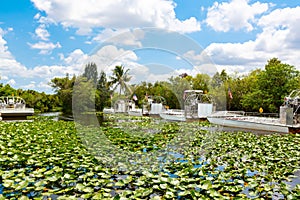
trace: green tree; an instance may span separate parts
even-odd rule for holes
[[[220,72],[222,73],[216,72],[216,73],[212,78],[211,82],[210,84],[212,88],[216,88],[221,86],[225,84],[223,83],[226,83],[229,79],[230,78],[224,69]]]
[[[193,77],[191,81],[192,81],[192,88],[195,90],[202,90],[207,92],[209,91],[208,87],[209,81],[210,83],[210,79],[209,75],[205,74],[198,74],[194,77]]]
[[[121,65],[119,66],[115,66],[115,68],[113,70],[113,74],[114,75],[110,76],[110,80],[111,78],[110,84],[115,85],[113,89],[114,92],[119,85],[119,93],[121,96],[121,91],[123,90],[125,95],[128,91],[130,96],[132,93],[132,92],[130,88],[127,84],[131,79],[131,76],[129,76],[129,69],[125,70],[125,68]]]
[[[179,77],[172,77],[170,78],[169,79],[170,85],[168,86],[167,84],[166,87],[167,87],[174,93],[179,103],[180,104],[175,107],[179,108],[183,108],[184,106],[184,91],[187,90],[192,89],[192,87],[191,83],[188,79]]]
[[[233,102],[233,109],[236,110],[241,110],[249,112],[258,111],[261,105],[257,105],[257,98],[261,98],[261,91],[257,89],[258,81],[258,77],[262,70],[258,69],[252,71],[247,75],[245,75],[237,79],[235,79],[232,88],[232,92],[234,97]]]
[[[71,78],[70,79],[68,74],[67,73],[66,77],[62,78],[55,77],[57,78],[52,79],[50,85],[54,88],[57,95],[61,102],[62,112],[65,115],[71,115],[72,113],[72,98],[73,88],[76,80],[76,76],[75,75]]]
[[[294,66],[282,63],[279,59],[275,58],[271,58],[265,66],[265,69],[258,74],[257,79],[256,85],[254,87],[253,91],[249,93],[243,98],[242,102],[243,106],[248,108],[252,107],[253,111],[257,111],[261,106],[265,112],[271,112],[278,113],[280,105],[282,105],[284,97],[288,95],[294,89],[298,88],[299,84],[299,71],[296,70]]]
[[[95,100],[96,108],[97,111],[103,111],[104,107],[109,106],[110,106],[111,102],[108,100],[110,100],[110,96],[111,92],[109,89],[109,84],[107,80],[106,75],[104,71],[101,71],[100,76],[97,83],[96,98]]]
[[[77,112],[79,114],[87,112],[91,112],[95,111],[95,95],[96,89],[94,86],[93,80],[87,80],[87,78],[82,76],[81,76],[76,79],[76,82],[73,88],[73,102],[75,102],[76,107],[73,107],[73,112]]]
[[[217,72],[212,78],[208,87],[213,100],[216,106],[216,109],[219,110],[231,110],[231,103],[232,99],[230,99],[228,94],[228,90],[230,86],[231,78],[226,72],[225,70],[222,70],[221,73]]]
[[[85,66],[84,73],[83,72],[82,76],[87,78],[87,80],[91,80],[92,82],[92,83],[96,84],[98,79],[97,65],[96,64],[92,62],[93,63],[89,63]]]
[[[4,85],[1,83],[0,86],[0,96],[10,96],[16,93],[16,90],[13,88],[8,84]]]

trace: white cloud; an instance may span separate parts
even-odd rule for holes
[[[45,41],[48,41],[50,36],[49,32],[46,30],[46,26],[43,24],[42,24],[37,28],[36,28],[35,32],[38,38]]]
[[[300,19],[300,6],[293,8],[289,8],[279,9],[275,10],[268,15],[263,16],[257,23],[263,28],[263,33],[258,36],[261,43],[268,45],[271,51],[275,50],[275,48],[294,48],[298,49],[300,44],[300,27],[299,23]],[[277,40],[276,43],[271,41],[269,38],[274,38]],[[271,44],[276,46],[269,46]]]
[[[194,65],[197,65],[208,64],[212,62],[209,56],[206,52],[202,50],[201,52],[197,53],[193,50],[191,50],[183,54],[183,58],[187,59],[190,62]]]
[[[244,72],[252,70],[256,68],[263,68],[269,59],[276,57],[283,62],[294,66],[300,70],[300,61],[299,59],[300,51],[299,47],[300,43],[300,24],[298,23],[300,20],[300,7],[291,8],[277,9],[262,17],[258,21],[258,25],[262,28],[262,32],[257,35],[255,40],[251,40],[241,43],[211,43],[205,50],[215,63],[221,68],[225,68],[231,71],[239,70],[239,72]],[[193,58],[197,59],[195,54]]]
[[[152,73],[147,75],[146,79],[142,80],[143,81],[149,82],[151,83],[155,83],[157,81],[166,81],[173,76],[175,77],[179,75],[180,74],[175,71],[172,72],[163,74],[154,74]]]
[[[213,6],[208,9],[207,17],[206,21],[207,25],[211,27],[216,31],[221,31],[226,32],[233,29],[234,30],[246,29],[247,31],[251,31],[254,29],[253,24],[256,20],[256,16],[265,13],[268,9],[270,5],[266,3],[262,3],[258,2],[251,4],[249,4],[249,0],[232,0],[229,2],[223,2],[221,3],[215,2]]]
[[[28,43],[28,44],[32,49],[36,49],[40,50],[39,54],[50,54],[53,50],[57,48],[61,48],[61,46],[59,42],[58,42],[55,44],[51,42],[37,42],[39,43],[32,44]]]
[[[41,66],[37,66],[32,69],[29,69],[27,73],[31,75],[32,78],[45,78],[59,76],[63,76],[69,71],[72,75],[72,71],[73,72],[75,71],[70,67],[56,65],[48,66],[45,65]]]
[[[41,16],[40,12],[39,14],[38,12],[34,17],[34,19],[39,19]]]
[[[115,65],[117,63],[126,63],[134,61],[138,60],[137,59],[137,55],[132,51],[126,50],[121,48],[117,48],[116,46],[111,45],[108,45],[101,47],[99,50],[95,51],[95,53],[89,57],[87,61],[96,63],[100,70],[101,69],[105,69],[106,67]]]
[[[32,89],[32,90],[36,89],[36,87],[35,83],[32,83],[22,86],[23,89]]]
[[[2,76],[3,79],[4,77],[7,81],[9,79],[8,76],[8,75],[15,76],[21,75],[26,71],[26,67],[17,62],[8,49],[7,44],[7,42],[3,39],[3,35],[7,33],[0,28],[0,61],[1,59],[0,66],[0,73]]]
[[[1,80],[7,80],[10,79],[6,76],[2,76],[1,74],[0,79]]]
[[[141,29],[136,29],[128,31],[127,29],[125,30],[121,30],[105,29],[105,30],[101,32],[98,36],[94,37],[93,40],[96,41],[114,44],[115,45],[123,45],[141,47],[142,45],[140,41],[140,40],[144,38],[144,31]]]
[[[8,50],[7,43],[3,38],[5,32],[0,27],[0,68],[1,80],[7,81],[8,84],[13,85],[18,88],[29,89],[40,89],[40,91],[49,91],[50,87],[48,83],[52,78],[57,77],[62,77],[66,75],[66,73],[73,74],[78,74],[81,70],[84,59],[87,58],[87,55],[83,54],[81,50],[76,50],[67,57],[66,58],[62,57],[63,60],[66,61],[65,65],[41,66],[37,66],[31,69],[27,68],[15,60],[10,51]],[[43,80],[40,82],[31,81],[29,84],[21,84],[21,81],[25,80],[34,80],[38,81],[39,80]],[[16,80],[22,80],[17,82]]]
[[[53,89],[49,84],[50,80],[47,82],[41,82],[36,86],[39,88],[43,90],[52,90]]]
[[[31,69],[29,69],[19,63],[15,59],[8,50],[6,43],[2,36],[5,32],[0,28],[0,72],[2,79],[7,81],[7,83],[13,84],[18,88],[39,90],[40,91],[46,91],[51,92],[51,88],[48,84],[52,78],[57,77],[64,77],[67,73],[71,75],[77,75],[83,72],[84,67],[86,63],[91,62],[95,62],[99,67],[99,73],[102,68],[108,75],[117,64],[124,64],[124,66],[130,66],[137,75],[141,73],[145,72],[145,68],[142,68],[132,61],[137,61],[137,57],[134,52],[116,48],[116,47],[111,45],[102,47],[97,51],[93,55],[89,56],[81,51],[83,50],[77,49],[75,50],[65,57],[65,56],[61,54],[60,57],[63,62],[63,65],[52,65],[50,66],[46,65],[36,66]],[[17,79],[23,80],[27,80],[24,83],[13,81]],[[31,80],[35,80],[27,84],[25,83]]]
[[[16,83],[17,82],[13,79],[11,79],[6,83],[10,85],[15,85]]]
[[[176,5],[173,1],[165,0],[119,0],[101,1],[87,0],[83,1],[79,0],[31,0],[37,9],[46,13],[48,20],[62,24],[65,28],[72,27],[78,28],[78,34],[87,34],[94,28],[105,28],[121,29],[134,28],[153,27],[160,28],[187,33],[201,30],[200,23],[193,17],[183,20],[176,19],[175,9]]]
[[[165,80],[170,77],[170,73],[163,72],[159,69],[150,66],[146,66],[138,63],[138,58],[134,51],[127,50],[111,45],[107,45],[102,47],[87,59],[87,62],[93,62],[97,64],[99,73],[102,69],[108,76],[112,75],[112,71],[116,65],[121,65],[125,67],[125,69],[129,69],[129,73],[132,77],[130,83],[135,84],[139,83],[143,81],[152,82],[159,80]],[[83,72],[83,67],[82,70]]]
[[[75,50],[68,55],[68,57],[64,57],[62,54],[61,59],[62,60],[64,61],[66,65],[76,65],[84,63],[88,57],[88,55],[84,54],[82,50],[81,49],[77,49]]]
[[[62,65],[49,65],[51,66],[45,65],[37,66],[31,69],[27,70],[28,77],[37,78],[39,78],[50,81],[52,78],[57,77],[64,77],[67,73],[71,75],[75,74],[76,75],[77,75],[83,72],[83,68],[87,62],[87,61],[89,57],[88,55],[83,53],[81,49],[77,49],[72,52],[66,57],[64,55],[60,55],[61,60],[64,62]]]

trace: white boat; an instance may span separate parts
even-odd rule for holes
[[[160,117],[167,120],[178,121],[183,121],[197,119],[205,119],[208,117],[207,116],[211,115],[214,109],[213,103],[212,103],[210,98],[206,95],[204,95],[202,90],[185,90],[184,93],[185,100],[184,103],[184,110],[174,110],[170,109],[160,113]]]
[[[198,103],[197,108],[198,106],[198,110],[197,114],[198,118],[207,118],[207,116],[211,115],[213,111],[214,108],[212,103]]]
[[[170,110],[167,110],[159,114],[161,118],[169,121],[186,121],[185,113],[184,110],[168,109]]]
[[[103,111],[104,114],[111,114],[120,113],[127,114],[133,116],[141,116],[145,115],[149,113],[147,109],[145,109],[137,108],[134,101],[127,99],[118,99],[114,104],[114,106],[110,108],[104,108]]]
[[[223,127],[228,127],[240,129],[245,130],[254,130],[268,132],[279,133],[300,132],[300,96],[293,96],[289,95],[291,96],[286,97],[284,103],[280,108],[280,117],[278,118],[259,117],[251,116],[245,116],[239,113],[239,114],[232,112],[220,111],[222,112],[216,112],[209,116],[208,117],[209,122]],[[300,91],[296,94],[300,95]]]
[[[114,104],[114,112],[117,113],[127,113],[128,109],[128,101],[130,100],[126,99],[121,99],[117,100]]]
[[[281,123],[279,118],[256,117],[254,116],[238,116],[240,115],[233,116],[222,116],[223,112],[217,112],[207,118],[210,123],[222,126],[223,127],[228,127],[246,130],[253,130],[270,132],[287,133],[289,132],[289,127]]]
[[[125,98],[123,99],[119,99],[115,102],[114,103],[112,107],[108,108],[104,108],[103,111],[104,114],[108,114],[123,113],[128,113],[128,112],[131,108],[131,101]]]
[[[104,108],[103,111],[104,114],[114,114],[115,112],[116,111],[112,108]]]
[[[149,116],[159,116],[160,114],[161,113],[166,111],[165,107],[166,103],[166,101],[164,97],[160,96],[147,96],[147,102],[145,106],[145,113],[146,111]]]
[[[132,109],[128,111],[128,115],[133,116],[143,116],[143,110],[141,109]]]
[[[0,97],[0,120],[26,120],[27,118],[27,116],[32,116],[34,113],[34,109],[32,108],[26,108],[26,105],[25,100],[20,97],[11,96],[7,96],[5,97]]]

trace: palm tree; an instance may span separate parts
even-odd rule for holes
[[[128,75],[129,69],[125,70],[123,66],[121,65],[119,66],[115,66],[115,68],[113,70],[113,76],[110,76],[111,81],[110,82],[112,85],[116,84],[115,85],[113,89],[114,91],[119,85],[120,89],[119,93],[120,95],[123,88],[124,92],[124,95],[126,90],[131,94],[132,92],[130,88],[126,83],[127,82],[129,82],[131,78],[132,77]]]

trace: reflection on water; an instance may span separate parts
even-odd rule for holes
[[[299,170],[294,173],[295,177],[290,181],[292,182],[284,182],[286,183],[292,188],[290,189],[294,189],[296,186],[296,185],[300,184],[300,170]]]
[[[48,112],[44,113],[40,113],[36,115],[41,116],[50,117],[53,119],[51,120],[58,121],[59,119],[59,117],[61,113],[59,112]]]
[[[45,113],[41,113],[37,115],[42,116],[49,116],[49,117],[53,116],[53,117],[61,115],[60,114],[60,112],[47,112]]]

